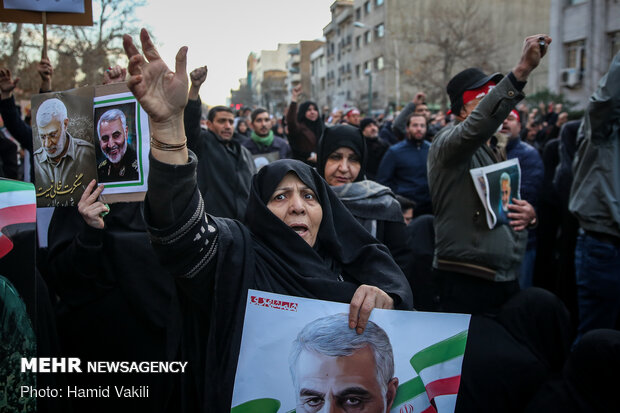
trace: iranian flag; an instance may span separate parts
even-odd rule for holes
[[[410,363],[421,379],[424,385],[428,398],[439,412],[446,411],[454,411],[460,382],[462,365],[467,339],[467,330],[442,341],[436,343],[424,349],[417,353],[411,358]]]
[[[419,376],[399,385],[395,399],[391,411],[393,413],[436,413],[435,409],[431,404],[420,376]]]
[[[454,412],[460,381],[462,364],[467,338],[467,329],[453,336],[432,345],[418,352],[411,358],[410,363],[418,376],[400,385],[390,412],[394,413],[431,413]]]
[[[6,235],[6,228],[12,225],[36,222],[36,199],[34,187],[32,183],[2,179],[0,179],[0,259],[11,251],[13,247],[13,243],[10,238]]]

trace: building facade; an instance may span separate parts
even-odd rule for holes
[[[371,104],[374,114],[401,107],[412,99],[418,91],[426,91],[429,102],[446,106],[448,100],[444,90],[448,80],[459,71],[469,66],[478,66],[487,71],[499,71],[506,73],[512,69],[520,57],[523,39],[528,35],[549,31],[549,0],[525,0],[518,2],[503,0],[337,0],[331,5],[332,19],[323,31],[326,40],[325,53],[327,65],[327,104],[333,109],[354,106],[367,113]],[[530,78],[526,92],[536,91],[547,86],[547,63],[543,62]]]
[[[596,89],[599,80],[607,71],[612,58],[620,51],[620,1],[600,0],[551,0],[550,20],[551,34],[553,41],[553,47],[549,51],[549,74],[548,78],[550,89],[557,93],[561,93],[582,108],[586,106],[589,97]]]

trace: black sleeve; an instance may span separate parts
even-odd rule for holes
[[[214,222],[206,215],[203,201],[196,184],[196,174],[197,158],[191,151],[189,163],[181,165],[172,165],[163,163],[150,156],[150,168],[144,215],[151,241],[162,265],[174,276],[180,278],[193,278],[199,274],[207,274],[207,277],[198,277],[208,283],[209,276],[212,271],[218,243],[218,231]]]
[[[406,226],[404,222],[394,222],[384,221],[383,241],[390,251],[391,254],[394,259],[403,272],[403,273],[407,274],[407,268],[411,257],[411,252],[407,243],[407,239],[408,235],[406,231]]]
[[[201,129],[200,125],[201,111],[201,100],[199,96],[197,100],[189,100],[184,110],[184,124],[188,148],[199,156],[200,156],[198,143],[199,143]]]
[[[28,150],[31,153],[33,153],[32,128],[22,120],[15,102],[13,96],[9,98],[0,100],[0,114],[4,121],[5,126],[11,134],[20,144],[23,148]]]
[[[56,208],[49,227],[48,237],[49,251],[47,265],[50,283],[64,301],[73,304],[80,304],[94,299],[114,287],[114,280],[109,278],[109,274],[106,275],[104,263],[100,260],[104,257],[103,250],[103,230],[93,228],[86,224],[76,208]]]

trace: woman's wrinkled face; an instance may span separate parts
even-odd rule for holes
[[[305,116],[308,120],[312,121],[316,121],[318,119],[319,115],[319,113],[317,109],[314,105],[309,105],[308,109],[306,111]]]
[[[277,186],[267,205],[268,209],[288,226],[305,240],[312,248],[315,244],[322,218],[322,208],[314,191],[301,181],[295,173],[288,173]]]
[[[329,155],[324,168],[324,175],[325,179],[330,186],[338,186],[354,182],[358,177],[361,167],[361,163],[358,155],[351,149],[347,147],[340,147]]]

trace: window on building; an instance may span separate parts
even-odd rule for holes
[[[322,91],[325,90],[326,86],[325,78],[321,78],[321,89]]]
[[[566,55],[565,66],[567,68],[577,68],[582,73],[584,72],[586,59],[585,58],[585,40],[581,40],[574,42],[566,43],[564,47],[565,47],[565,57]]]
[[[361,76],[361,65],[359,64],[357,64],[355,68],[355,73],[357,78],[360,78]]]
[[[370,1],[366,1],[364,4],[364,9],[365,15],[369,14],[371,11],[371,3]]]
[[[375,34],[377,38],[381,38],[384,37],[385,33],[385,30],[383,22],[375,27]]]
[[[376,0],[375,2],[376,6],[381,6],[384,2],[384,0]]]
[[[364,64],[364,68],[365,72],[371,70],[371,63],[370,61],[366,61]]]
[[[357,36],[356,35],[355,46],[356,44],[356,49],[360,49],[361,43],[361,35]]]
[[[620,31],[609,34],[611,35],[610,36],[610,61],[613,60],[614,56],[620,52]]]
[[[347,63],[346,68],[346,72],[349,73],[351,72],[351,68],[350,63]]]
[[[361,18],[361,8],[357,8],[355,11],[356,20],[358,20],[358,22]]]
[[[370,44],[372,41],[372,32],[370,31],[366,31],[364,34],[365,45],[366,44]]]
[[[384,60],[383,56],[381,56],[374,59],[374,66],[376,70],[382,70],[384,67]]]

